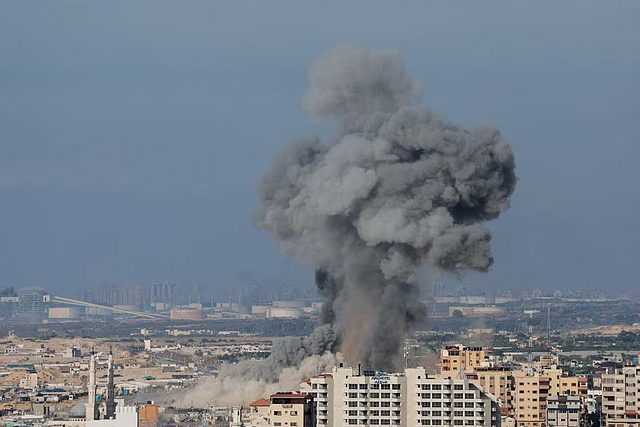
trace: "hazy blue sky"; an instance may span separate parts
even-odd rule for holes
[[[254,185],[275,154],[295,135],[328,134],[330,125],[313,123],[299,105],[306,86],[308,66],[319,53],[339,43],[356,42],[365,46],[397,49],[405,58],[410,72],[424,83],[426,104],[447,114],[451,120],[469,125],[495,123],[513,144],[520,181],[510,210],[492,224],[496,263],[491,274],[470,276],[465,280],[472,286],[637,290],[639,281],[640,195],[638,174],[640,105],[640,1],[433,2],[232,2],[40,1],[0,1],[0,286],[32,284],[72,296],[80,288],[115,283],[131,284],[170,280],[189,285],[226,286],[247,278],[311,282],[311,273],[280,253],[275,242],[252,226],[251,216],[257,205]]]

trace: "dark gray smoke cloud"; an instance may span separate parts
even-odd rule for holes
[[[447,121],[440,114],[422,106],[411,106],[421,98],[421,86],[409,77],[401,57],[395,52],[365,49],[355,46],[342,46],[327,52],[311,67],[309,89],[302,103],[315,119],[331,118],[339,120],[340,127],[334,138],[326,143],[315,137],[296,140],[276,158],[272,169],[259,182],[258,193],[262,206],[256,223],[281,242],[282,249],[310,261],[317,268],[316,283],[328,302],[323,314],[325,321],[332,324],[342,340],[341,350],[350,361],[361,362],[373,368],[392,368],[397,359],[406,331],[426,317],[425,307],[418,301],[418,273],[424,262],[446,273],[464,270],[488,271],[493,262],[491,251],[491,232],[480,222],[497,218],[507,207],[516,184],[514,157],[510,146],[496,129],[490,126],[467,129]]]

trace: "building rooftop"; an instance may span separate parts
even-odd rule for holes
[[[306,398],[311,396],[309,394],[291,393],[287,393],[279,392],[281,393],[277,393],[270,396],[272,398]]]
[[[270,402],[267,400],[263,398],[261,398],[249,404],[249,406],[270,406]]]

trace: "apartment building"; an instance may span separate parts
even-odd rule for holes
[[[588,386],[586,377],[564,376],[562,369],[555,367],[550,367],[542,369],[542,375],[549,378],[549,394],[573,396],[579,396],[583,398],[587,397]]]
[[[424,368],[405,369],[404,373],[387,373],[379,371],[366,371],[361,372],[357,369],[342,367],[334,367],[331,373],[312,377],[301,383],[301,392],[312,394],[316,403],[316,411],[317,425],[331,427],[358,425],[415,427],[420,426],[471,426],[500,427],[501,422],[500,406],[496,397],[484,392],[465,377],[448,378],[427,376]]]
[[[502,415],[505,416],[513,414],[512,395],[512,385],[513,375],[511,367],[501,366],[493,367],[475,367],[473,371],[467,372],[467,376],[471,382],[485,391],[490,393],[498,398],[502,409]]]
[[[268,416],[268,423],[270,427],[315,427],[315,413],[314,409],[313,396],[309,394],[291,393],[280,392],[270,396],[270,402]]]
[[[604,426],[627,427],[640,427],[640,409],[638,404],[640,396],[640,366],[626,366],[610,374],[603,374],[601,379],[602,387],[602,413]]]
[[[549,387],[550,381],[548,377],[536,376],[526,376],[520,371],[514,371],[514,393],[512,400],[517,426],[522,427],[544,427],[546,416],[546,402],[549,391]]]
[[[581,397],[576,395],[551,395],[547,397],[546,427],[580,427]]]
[[[440,373],[443,375],[471,369],[475,367],[483,366],[485,363],[485,352],[482,347],[466,347],[462,345],[456,345],[454,346],[450,346],[440,350]]]

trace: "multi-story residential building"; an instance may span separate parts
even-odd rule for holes
[[[515,391],[512,400],[517,426],[522,427],[544,427],[546,415],[546,401],[549,391],[549,387],[550,381],[548,377],[536,376],[526,376],[520,371],[514,371],[514,387]]]
[[[473,371],[467,372],[467,376],[473,384],[492,394],[498,398],[500,402],[503,416],[513,415],[512,394],[513,375],[511,367],[503,366],[496,366],[494,367],[475,367]]]
[[[290,393],[281,392],[270,396],[268,422],[270,427],[315,427],[315,416],[313,399],[312,395],[308,394]]]
[[[485,352],[482,347],[466,347],[462,345],[457,345],[455,346],[450,346],[440,350],[440,371],[442,375],[458,372],[476,367],[483,366],[485,363]]]
[[[543,368],[542,375],[549,378],[549,394],[575,396],[579,396],[586,399],[588,389],[586,377],[564,376],[563,370],[554,366],[553,367]]]
[[[496,397],[483,391],[463,376],[448,378],[428,376],[424,368],[405,369],[403,373],[386,373],[378,371],[367,371],[361,372],[352,368],[336,367],[331,373],[311,377],[301,384],[301,391],[315,395],[317,426],[340,427],[354,425],[387,425],[407,427],[428,426],[473,426],[500,427],[501,422],[500,406]]]
[[[603,374],[601,379],[602,385],[602,405],[603,425],[608,426],[623,427],[636,427],[640,426],[640,409],[639,405],[640,397],[640,366],[626,366],[612,373]]]
[[[580,427],[580,418],[582,405],[580,396],[574,395],[551,395],[547,397],[546,427]]]

